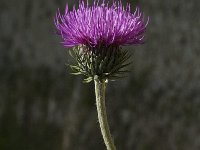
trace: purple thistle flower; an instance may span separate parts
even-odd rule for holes
[[[54,20],[58,33],[62,37],[64,46],[67,47],[71,47],[79,45],[83,45],[91,47],[105,46],[106,47],[112,46],[131,45],[135,45],[144,43],[144,35],[148,21],[145,22],[144,18],[143,13],[141,13],[138,7],[136,9],[134,13],[131,13],[130,4],[128,4],[124,7],[121,2],[112,2],[111,6],[103,1],[101,4],[95,0],[92,6],[89,6],[88,2],[80,1],[77,11],[74,6],[73,11],[69,11],[67,4],[66,7],[65,12],[62,16],[59,10],[58,10]]]
[[[123,50],[121,46],[126,45],[135,45],[144,43],[144,35],[148,22],[148,21],[145,22],[144,18],[143,13],[140,12],[139,8],[136,8],[135,12],[131,13],[130,3],[124,7],[121,2],[122,1],[116,2],[113,0],[112,4],[104,2],[106,1],[104,0],[100,3],[99,0],[94,2],[92,6],[89,6],[88,2],[86,3],[82,0],[81,0],[77,9],[74,7],[72,11],[68,11],[68,5],[66,5],[65,13],[62,16],[59,10],[57,12],[54,21],[57,29],[57,33],[62,36],[64,47],[75,47],[69,51],[71,56],[75,60],[75,64],[69,65],[72,70],[74,75],[79,75],[81,74],[85,76],[84,82],[88,83],[94,80],[95,86],[96,103],[97,109],[99,122],[104,141],[107,148],[107,150],[116,150],[109,128],[106,114],[105,101],[105,91],[108,80],[112,81],[122,77],[123,74],[130,72],[125,68],[132,63],[128,60],[131,56],[127,50]]]

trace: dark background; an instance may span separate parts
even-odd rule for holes
[[[93,83],[89,84],[82,84],[82,78],[73,76],[69,74],[70,70],[66,68],[65,63],[69,62],[67,50],[59,43],[62,40],[54,34],[55,28],[53,22],[53,18],[58,7],[64,9],[66,1],[71,6],[79,1],[53,0],[0,0],[0,150],[101,150],[105,149],[98,125],[95,105],[94,88]],[[118,150],[200,150],[200,53],[199,49],[200,35],[200,20],[199,18],[200,0],[132,0],[133,11],[136,3],[138,3],[147,16],[150,15],[150,21],[146,38],[146,44],[134,47],[127,47],[134,54],[133,59],[132,71],[127,78],[114,82],[110,82],[107,91],[107,110],[112,133]]]

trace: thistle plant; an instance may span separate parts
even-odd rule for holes
[[[112,1],[112,3],[107,3],[104,1],[94,1],[91,6],[88,2],[80,1],[77,10],[74,6],[73,10],[69,10],[67,4],[63,15],[60,12],[58,8],[54,21],[58,33],[62,38],[62,43],[65,47],[72,48],[68,51],[74,60],[74,64],[69,65],[72,70],[72,74],[77,75],[84,75],[85,77],[84,82],[88,83],[94,80],[95,86],[96,104],[99,124],[107,150],[116,150],[113,139],[111,135],[106,114],[105,97],[105,92],[108,81],[117,79],[123,77],[124,73],[130,72],[126,68],[131,63],[130,59],[130,55],[128,51],[122,48],[122,46],[131,45],[139,45],[144,43],[144,36],[148,22],[149,20],[145,21],[143,13],[138,8],[133,12],[131,12],[130,4],[123,6],[121,2]]]

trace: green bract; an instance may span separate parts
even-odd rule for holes
[[[127,50],[122,50],[122,48],[117,46],[115,48],[114,46],[106,47],[101,46],[93,48],[94,47],[78,46],[70,50],[70,54],[75,61],[74,65],[69,65],[71,68],[73,72],[72,74],[77,75],[82,74],[86,77],[84,80],[84,82],[88,83],[98,77],[99,80],[115,80],[115,79],[123,77],[123,74],[129,72],[129,71],[125,69],[130,63],[129,59],[131,55],[129,54]]]

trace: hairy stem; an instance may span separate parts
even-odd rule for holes
[[[93,82],[95,82],[95,88],[96,102],[98,117],[99,122],[100,126],[101,132],[103,136],[104,141],[107,148],[107,150],[116,150],[116,148],[110,132],[108,123],[107,118],[105,102],[105,97],[106,83],[105,81],[101,81],[97,79]]]

